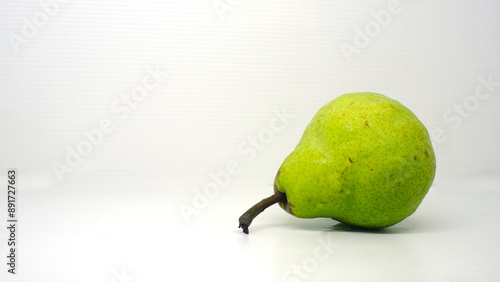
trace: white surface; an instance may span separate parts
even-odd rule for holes
[[[500,185],[500,135],[498,113],[500,106],[500,1],[315,1],[311,0],[193,1],[35,1],[0,1],[0,255],[7,254],[6,203],[6,172],[12,167],[19,171],[19,275],[7,275],[6,258],[0,260],[0,281],[190,281],[214,276],[222,281],[240,279],[251,281],[297,281],[296,271],[306,271],[303,281],[333,280],[350,281],[500,281],[495,265],[500,265],[497,220]],[[427,127],[434,142],[438,168],[433,188],[415,215],[382,233],[331,231],[336,222],[327,219],[299,220],[274,207],[255,220],[249,237],[236,228],[238,215],[272,191],[272,182],[279,165],[292,150],[315,112],[325,103],[347,92],[376,91],[398,100],[411,109]],[[178,209],[193,204],[198,199],[196,213],[187,219]],[[213,177],[227,170],[232,173],[217,190]],[[340,47],[343,43],[355,46],[360,52],[346,56]],[[376,28],[376,18],[391,10],[390,20]],[[318,249],[324,241],[333,241],[331,254]],[[215,8],[222,2],[234,6],[223,12]],[[366,29],[372,28],[368,43],[362,41]],[[199,193],[210,198],[203,203]]]
[[[433,187],[416,213],[397,225],[378,232],[363,232],[349,229],[330,219],[298,219],[286,213],[277,206],[271,207],[254,220],[248,236],[237,229],[237,219],[248,207],[271,192],[263,189],[241,191],[234,188],[222,191],[199,215],[190,217],[190,223],[183,221],[177,207],[183,196],[178,190],[166,191],[145,188],[140,190],[134,188],[138,183],[122,184],[130,191],[119,193],[100,185],[81,183],[75,192],[69,186],[62,190],[40,191],[26,191],[20,195],[19,250],[19,273],[14,279],[4,271],[0,272],[1,281],[195,281],[210,279],[222,281],[495,281],[500,278],[498,267],[500,252],[498,217],[500,210],[498,203],[500,179],[476,179]],[[145,180],[143,184],[154,184]]]

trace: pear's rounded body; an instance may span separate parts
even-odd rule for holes
[[[428,191],[435,176],[436,162],[431,142],[426,128],[411,111],[397,101],[376,93],[353,93],[343,95],[327,104],[320,109],[309,124],[296,148],[285,160],[281,166],[275,179],[275,190],[286,194],[286,202],[279,202],[283,209],[300,218],[328,217],[352,225],[370,228],[383,228],[397,223],[409,216],[415,211]]]

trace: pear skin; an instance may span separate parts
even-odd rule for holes
[[[350,225],[374,229],[387,227],[396,224],[415,212],[427,193],[434,179],[436,168],[436,161],[433,148],[426,128],[410,110],[397,101],[380,94],[365,92],[345,94],[328,103],[317,112],[305,130],[297,146],[284,161],[279,169],[274,182],[274,195],[253,206],[249,211],[240,217],[240,226],[246,234],[252,219],[270,205],[277,203],[287,212],[299,218],[327,217]]]

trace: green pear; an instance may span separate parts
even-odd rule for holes
[[[426,128],[410,110],[397,101],[380,94],[366,92],[345,94],[328,103],[319,110],[307,127],[294,151],[285,159],[278,171],[274,183],[274,194],[253,206],[239,218],[240,227],[248,234],[248,228],[254,218],[269,206],[278,203],[285,211],[299,218],[309,218],[326,217],[354,226],[375,229],[387,227],[397,223],[414,213],[428,191],[435,176],[436,162],[433,148]]]

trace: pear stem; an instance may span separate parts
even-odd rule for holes
[[[262,200],[253,206],[242,215],[239,219],[239,228],[242,228],[244,233],[248,235],[249,231],[248,228],[254,218],[270,206],[279,202],[286,202],[287,199],[285,194],[275,190],[275,194],[269,197]]]

